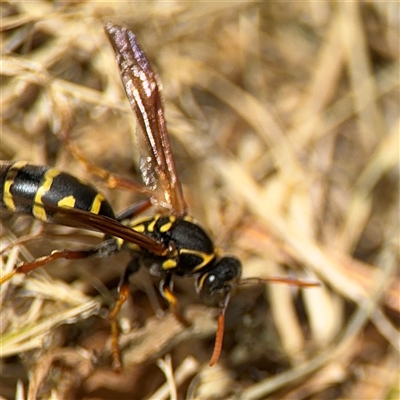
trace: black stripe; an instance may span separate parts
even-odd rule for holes
[[[15,212],[23,214],[32,214],[32,208],[35,196],[45,173],[46,173],[49,167],[43,166],[25,165],[25,166],[17,170],[12,184],[10,188],[10,192],[14,201],[16,208]],[[12,171],[10,170],[7,179]]]

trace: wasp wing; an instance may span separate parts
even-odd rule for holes
[[[158,183],[162,192],[166,204],[173,214],[183,217],[187,211],[187,207],[183,197],[181,185],[177,175],[165,121],[160,87],[156,75],[153,71],[146,56],[140,47],[134,34],[126,28],[112,23],[106,23],[105,28],[114,50],[124,88],[130,104],[136,115],[140,127],[139,140],[144,142],[150,158],[144,157],[141,166],[142,174],[145,184],[154,190],[154,186]],[[154,182],[154,175],[158,182]]]
[[[109,217],[74,208],[60,207],[52,205],[45,205],[46,210],[53,213],[53,222],[62,225],[64,225],[91,230],[95,230],[124,240],[125,241],[136,244],[141,248],[145,249],[154,254],[159,255],[164,255],[166,251],[165,245],[155,240],[150,237],[135,231],[130,227],[123,224]]]
[[[122,239],[127,242],[136,244],[141,248],[145,249],[154,254],[159,255],[164,255],[166,251],[165,245],[139,232],[137,232],[128,226],[122,224],[117,220],[101,215],[91,213],[87,211],[71,208],[62,208],[57,208],[57,212],[54,219],[55,222],[62,225],[70,225],[76,227],[92,230],[95,230]]]
[[[37,207],[44,209],[46,213],[46,221],[61,225],[97,231],[122,239],[127,242],[136,244],[141,248],[145,249],[156,255],[165,255],[167,249],[163,244],[139,232],[134,231],[132,228],[123,224],[117,220],[103,215],[96,214],[91,212],[76,208],[56,205],[44,202],[43,204],[37,204]],[[14,196],[14,200],[20,204],[24,203],[33,207],[32,201],[26,198],[21,198]]]

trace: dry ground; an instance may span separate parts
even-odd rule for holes
[[[136,194],[108,190],[102,181],[87,174],[82,165],[72,158],[56,135],[64,122],[71,124],[71,134],[88,158],[96,164],[125,175],[138,175],[137,153],[134,141],[135,119],[124,96],[113,54],[102,27],[105,20],[123,23],[135,32],[162,79],[167,121],[178,168],[192,215],[211,231],[219,247],[242,258],[245,277],[289,276],[321,282],[321,287],[301,290],[283,285],[245,285],[238,290],[228,311],[223,352],[218,366],[209,368],[216,324],[215,311],[200,304],[190,279],[177,281],[176,289],[186,315],[194,322],[190,330],[179,325],[167,311],[158,317],[165,305],[159,295],[154,295],[158,282],[143,271],[132,282],[132,298],[121,314],[124,372],[116,376],[111,369],[107,310],[115,299],[119,276],[128,258],[125,253],[111,259],[55,263],[26,276],[16,276],[1,288],[1,333],[0,390],[2,398],[83,399],[234,399],[397,399],[399,395],[399,118],[399,6],[397,2],[114,2],[3,2],[1,6],[1,159],[22,160],[55,166],[95,183],[119,212],[139,198]],[[35,222],[30,218],[4,214],[1,231],[2,270],[10,270],[16,264],[64,247],[77,248],[99,242],[100,235]]]

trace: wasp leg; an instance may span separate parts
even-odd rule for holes
[[[122,221],[128,219],[132,219],[134,218],[146,210],[152,205],[151,201],[148,199],[134,204],[128,208],[117,215],[117,219],[118,221]]]
[[[86,170],[93,175],[97,176],[105,180],[107,184],[110,189],[118,188],[121,189],[125,189],[146,194],[150,194],[149,190],[141,184],[132,179],[129,179],[121,175],[117,174],[95,165],[89,161],[78,146],[69,138],[68,134],[63,134],[61,138],[65,144],[65,146],[74,158],[85,166]]]
[[[123,304],[125,303],[128,298],[130,290],[129,289],[129,279],[131,275],[138,271],[140,267],[140,263],[138,258],[135,258],[130,261],[125,270],[121,278],[118,288],[118,298],[113,308],[110,312],[108,317],[110,322],[112,339],[112,345],[113,367],[115,372],[120,373],[122,366],[121,355],[118,340],[119,342],[119,330],[117,322],[117,317]]]
[[[49,263],[57,259],[83,259],[89,257],[97,257],[101,258],[110,256],[117,251],[117,245],[114,239],[103,241],[100,245],[93,248],[82,250],[71,250],[67,249],[54,251],[49,255],[40,257],[30,262],[24,262],[18,265],[16,269],[5,275],[0,278],[0,285],[9,280],[15,275],[19,273],[27,274],[33,270]]]
[[[181,312],[179,303],[178,299],[173,292],[173,285],[172,274],[168,273],[165,278],[160,284],[160,291],[162,295],[167,301],[176,319],[182,324],[187,327],[191,326],[191,323],[185,318]]]

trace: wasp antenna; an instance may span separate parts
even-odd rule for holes
[[[250,284],[273,283],[282,283],[299,287],[316,287],[321,286],[320,282],[305,281],[298,279],[292,278],[278,277],[262,278],[253,277],[249,278],[242,279],[237,283],[240,285]]]
[[[215,341],[213,353],[209,364],[210,367],[214,366],[218,361],[221,353],[223,340],[224,333],[225,315],[225,309],[220,308],[219,312],[218,323],[218,328],[217,328]]]
[[[230,298],[230,292],[228,291],[223,299],[220,304],[219,310],[218,323],[213,353],[209,365],[210,367],[214,366],[218,361],[221,353],[223,341],[224,334],[225,318],[225,314]]]

